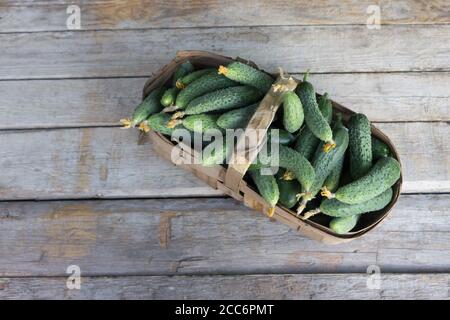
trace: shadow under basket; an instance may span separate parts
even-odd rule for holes
[[[243,173],[238,183],[229,184],[227,180],[227,171],[232,169],[219,165],[207,167],[197,164],[184,164],[198,156],[197,151],[185,146],[181,148],[167,136],[151,130],[148,134],[153,146],[154,151],[164,158],[192,173],[212,187],[240,201],[245,205],[266,215],[270,207],[264,199],[260,196],[251,183],[247,183]],[[324,224],[323,217],[315,217],[309,220],[303,220],[297,217],[295,212],[280,205],[276,206],[274,214],[270,219],[276,220],[296,230],[302,234],[310,238],[326,244],[336,244],[348,242],[360,237],[377,226],[389,213],[397,201],[399,196],[402,182],[402,174],[393,187],[393,196],[389,204],[381,210],[364,214],[352,232],[342,235],[335,233]],[[145,98],[152,90],[168,83],[178,65],[188,60],[197,68],[216,68],[220,65],[225,65],[236,60],[250,64],[255,67],[255,63],[238,58],[235,59],[203,51],[182,51],[177,53],[175,59],[165,66],[145,83],[143,98]],[[379,139],[389,147],[393,157],[400,162],[398,153],[389,138],[372,124],[372,135]],[[345,124],[354,112],[333,101],[333,112],[341,112]],[[176,152],[172,151],[177,148]]]

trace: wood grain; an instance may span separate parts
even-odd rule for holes
[[[3,45],[0,54],[0,79],[18,79],[147,76],[159,69],[173,57],[178,50],[194,49],[214,51],[221,54],[232,56],[243,55],[268,71],[277,71],[279,66],[292,73],[303,72],[308,69],[314,73],[338,72],[449,71],[450,51],[450,25],[419,25],[417,26],[384,26],[379,30],[370,30],[363,26],[325,26],[241,27],[141,30],[134,30],[0,34],[0,41]]]
[[[2,87],[7,94],[0,95],[0,129],[44,128],[117,125],[119,119],[129,116],[140,100],[146,78],[113,78],[109,79],[83,79],[20,81],[2,81]],[[450,121],[450,72],[418,73],[311,74],[310,79],[319,93],[328,92],[331,98],[355,111],[364,113],[374,122],[411,121]]]
[[[0,200],[23,199],[50,199],[156,197],[202,196],[218,195],[217,191],[212,189],[192,175],[160,158],[152,151],[151,144],[146,138],[140,139],[137,131],[115,128],[48,129],[47,130],[3,131],[0,135],[0,157],[3,170],[0,179]],[[381,123],[377,126],[391,138],[399,151],[403,165],[404,181],[403,192],[450,192],[449,148],[445,138],[449,136],[449,124],[441,122],[425,123]]]
[[[273,1],[267,0],[259,1],[256,7],[254,1],[239,1],[235,0],[227,1],[226,7],[221,1],[213,0],[179,1],[148,1],[130,0],[126,1],[114,0],[88,1],[89,2],[74,1],[69,4],[79,4],[81,9],[81,30],[163,28],[232,26],[295,25],[361,24],[365,24],[369,16],[366,11],[369,5],[379,4],[381,8],[381,24],[434,24],[450,22],[450,8],[447,0],[435,0],[431,3],[422,1],[403,0],[399,1],[390,1],[384,0],[375,2],[367,0],[361,1],[340,1],[338,6],[333,0],[321,0],[312,2],[304,0],[292,1],[279,0]],[[50,0],[35,2],[31,5],[28,1],[6,0],[0,4],[0,30],[3,32],[67,30],[66,21],[69,16],[65,11],[69,3]]]
[[[136,200],[20,202],[0,202],[0,276],[64,276],[68,265],[79,265],[83,276],[130,275],[217,274],[294,273],[328,273],[353,272],[366,273],[368,265],[378,265],[383,273],[394,272],[449,272],[450,258],[450,215],[448,211],[450,194],[437,195],[403,195],[387,220],[380,226],[362,238],[346,244],[335,246],[325,245],[303,237],[283,224],[272,222],[266,217],[231,199],[170,199]]]
[[[81,290],[70,290],[66,288],[66,278],[0,278],[0,299],[139,299],[174,299],[178,300],[193,299],[274,299],[301,299],[312,300],[329,299],[333,300],[354,299],[449,299],[448,286],[450,279],[450,273],[440,274],[382,274],[379,279],[379,287],[368,287],[366,283],[372,284],[368,274],[295,274],[273,275],[239,275],[191,276],[177,276],[173,277],[161,276],[113,277],[82,277]]]

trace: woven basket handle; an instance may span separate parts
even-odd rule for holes
[[[225,175],[224,185],[234,192],[239,193],[241,183],[244,176],[250,165],[256,158],[263,144],[264,144],[267,131],[274,118],[275,114],[282,102],[284,92],[296,90],[295,89],[299,81],[295,79],[282,71],[261,102],[248,124],[243,135],[240,136],[230,158],[229,165]],[[249,139],[245,141],[246,137],[256,137],[256,139]],[[245,149],[239,150],[240,146]]]

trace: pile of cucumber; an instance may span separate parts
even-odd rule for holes
[[[268,141],[272,141],[270,129],[279,129],[279,134],[276,141],[279,145],[278,157],[280,170],[274,174],[267,174],[263,164],[256,162],[250,166],[247,176],[253,181],[260,194],[272,208],[279,205],[296,210],[296,215],[303,219],[314,219],[341,235],[352,231],[363,214],[380,210],[389,204],[393,196],[392,186],[399,180],[401,172],[400,164],[392,157],[388,146],[371,135],[370,122],[364,114],[353,114],[344,125],[341,114],[333,112],[331,101],[326,93],[318,98],[312,84],[307,82],[307,73],[294,92],[284,93],[282,106],[269,130]],[[185,128],[192,132],[205,132],[213,128],[224,133],[228,129],[242,129],[246,127],[261,100],[275,80],[268,74],[241,62],[234,62],[216,69],[210,68],[196,70],[193,64],[188,61],[178,66],[168,87],[163,87],[153,90],[134,111],[130,118],[121,120],[125,128],[136,127],[145,132],[153,130],[170,136],[176,128]],[[202,160],[204,165],[224,164],[231,147],[224,144],[221,149],[206,153]],[[209,144],[204,143],[204,152]]]

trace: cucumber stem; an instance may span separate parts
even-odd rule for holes
[[[123,125],[122,129],[127,129],[133,127],[134,127],[133,121],[131,119],[127,118],[123,119],[120,119],[120,123]]]
[[[335,198],[335,194],[328,190],[326,186],[323,186],[321,189],[321,195],[327,198],[327,199],[331,199]]]
[[[308,75],[309,77],[309,70],[310,72],[309,68],[308,71],[307,69],[305,73],[302,81],[305,82],[306,82]]]
[[[168,128],[172,129],[173,128],[179,124],[183,123],[182,122],[182,120],[180,119],[173,119],[169,121],[167,125],[167,129]]]
[[[268,210],[267,215],[269,218],[272,218],[274,214],[275,210],[275,209],[274,207],[270,207]]]
[[[312,210],[311,210],[305,213],[302,217],[302,219],[306,220],[320,213],[321,212],[319,208],[317,208]]]
[[[323,151],[326,153],[330,152],[330,151],[336,147],[336,142],[335,144],[334,140],[332,140],[328,142],[323,146]]]
[[[296,211],[297,215],[298,218],[300,215],[306,207],[307,202],[308,202],[307,200],[303,198],[301,202]]]
[[[175,113],[174,113],[171,118],[173,120],[174,120],[184,117],[185,113],[180,111]]]
[[[291,170],[286,170],[282,176],[281,179],[287,181],[291,181],[295,179],[295,175],[294,172],[290,171]]]
[[[150,128],[147,122],[148,121],[146,121],[142,122],[139,126],[139,130],[143,131],[144,133],[148,133],[150,130]]]
[[[176,87],[177,88],[181,90],[185,88],[185,86],[181,80],[177,80],[175,85]]]
[[[221,74],[226,75],[227,71],[228,73],[228,68],[227,68],[224,66],[220,65],[218,69],[218,74]]]
[[[167,113],[168,113],[178,110],[178,107],[175,105],[167,107],[165,107],[162,111],[162,112]]]

